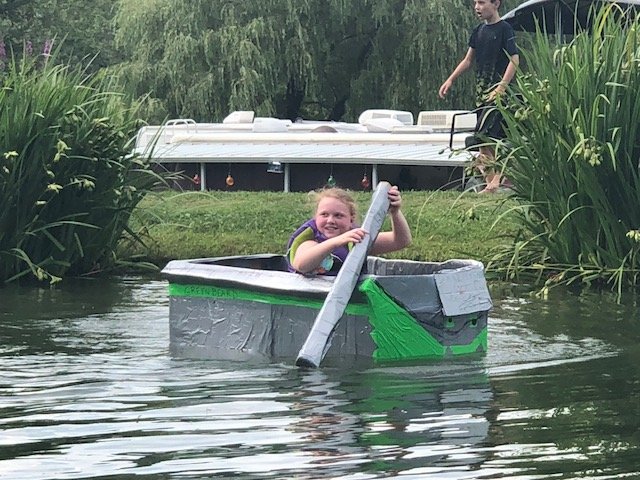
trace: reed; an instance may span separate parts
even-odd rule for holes
[[[161,179],[144,159],[131,157],[129,142],[138,127],[136,112],[138,104],[119,93],[116,82],[108,77],[87,75],[83,69],[55,64],[53,57],[46,56],[34,57],[24,56],[21,60],[10,59],[1,77],[0,106],[0,202],[3,207],[0,211],[0,282],[31,278],[54,282],[66,275],[80,275],[105,269],[116,262],[115,249],[133,209],[149,189]]]
[[[569,44],[558,45],[550,38],[540,33],[535,36],[530,47],[522,52],[529,73],[519,74],[510,103],[501,106],[507,127],[508,145],[503,145],[505,172],[514,184],[514,198],[518,204],[513,208],[523,228],[512,244],[493,258],[492,268],[500,268],[509,279],[534,273],[546,288],[558,284],[609,284],[619,291],[626,285],[637,286],[639,281],[640,215],[640,179],[639,172],[640,146],[640,20],[623,15],[617,6],[611,5],[596,12],[593,30],[579,33]]]

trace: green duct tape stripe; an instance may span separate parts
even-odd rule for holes
[[[230,288],[225,288],[209,285],[180,284],[169,283],[169,295],[173,297],[189,297],[225,299],[258,302],[279,305],[289,305],[309,308],[319,310],[323,304],[323,300],[310,299],[260,292],[254,292],[242,289]],[[369,306],[364,304],[355,304],[349,303],[345,311],[348,315],[369,316],[371,313]]]
[[[486,326],[480,332],[474,339],[470,344],[464,345],[453,345],[448,347],[454,355],[458,355],[469,354],[483,351],[486,352],[488,345],[488,331]]]
[[[418,323],[405,309],[400,306],[371,279],[367,279],[360,285],[360,291],[364,293],[370,303],[372,313],[369,320],[373,328],[371,335],[378,348],[373,355],[375,360],[409,359],[443,357],[449,352],[455,355],[472,353],[487,350],[487,328],[483,329],[470,344],[462,345],[444,346]]]
[[[415,319],[394,301],[371,279],[366,279],[360,286],[360,290],[366,295],[370,303],[372,315],[369,320],[373,328],[371,336],[378,347],[372,357],[377,360],[403,359],[433,357],[443,357],[446,353],[446,348],[442,345],[431,335],[419,325]]]

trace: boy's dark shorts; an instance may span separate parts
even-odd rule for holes
[[[494,105],[490,105],[476,109],[477,115],[477,120],[474,135],[467,138],[466,143],[467,148],[486,143],[490,141],[504,139],[506,136],[503,126],[503,119],[502,115]]]
[[[481,138],[496,139],[503,139],[506,137],[503,126],[503,119],[502,115],[494,105],[481,107],[477,110],[478,114],[478,118],[476,126],[476,132],[475,134]]]

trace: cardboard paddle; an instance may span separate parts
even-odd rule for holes
[[[389,207],[388,192],[391,186],[388,182],[380,182],[375,190],[368,210],[363,222],[362,227],[367,233],[361,242],[356,244],[347,256],[315,320],[308,336],[297,357],[296,365],[300,367],[318,367],[330,345],[329,340],[338,322],[345,310],[356,284],[370,248],[375,240],[384,221]]]

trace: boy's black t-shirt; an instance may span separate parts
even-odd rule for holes
[[[469,40],[469,47],[475,49],[476,76],[477,80],[476,89],[478,104],[483,104],[482,99],[502,78],[512,55],[518,54],[513,27],[503,19],[493,24],[482,23],[474,29]]]

